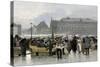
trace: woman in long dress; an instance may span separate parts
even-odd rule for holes
[[[79,55],[81,53],[82,49],[82,41],[80,37],[78,40],[77,38],[77,48]]]

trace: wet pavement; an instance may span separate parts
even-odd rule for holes
[[[27,57],[17,56],[14,58],[14,65],[16,66],[20,66],[27,65],[25,66],[30,65],[36,65],[49,64],[53,64],[64,63],[68,63],[81,62],[86,62],[93,61],[97,61],[97,52],[95,49],[94,51],[90,51],[90,55],[88,56],[82,54],[78,54],[77,52],[76,56],[72,51],[71,54],[67,55],[68,54],[64,55],[63,54],[63,58],[58,60],[56,55],[52,56],[45,55],[43,56],[44,55],[38,56],[33,55],[29,54],[25,56]]]

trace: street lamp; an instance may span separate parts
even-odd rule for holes
[[[52,39],[50,41],[51,44],[49,46],[49,55],[52,56],[52,51],[54,40],[54,29],[53,31],[54,28],[52,18],[51,19],[51,37]]]
[[[54,26],[52,22],[52,17],[51,19],[51,25],[52,37],[52,43],[54,40]]]
[[[31,25],[31,41],[32,39],[32,23],[30,23]]]

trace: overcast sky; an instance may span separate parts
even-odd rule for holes
[[[46,24],[49,25],[50,23],[51,17],[55,19],[60,19],[64,17],[71,17],[86,18],[97,19],[97,7],[95,6],[77,5],[61,4],[49,3],[35,2],[19,1],[15,1],[14,4],[14,23],[21,24],[22,26],[22,28],[29,28],[30,26],[31,21],[34,25],[36,25],[40,23],[40,21],[46,21]]]

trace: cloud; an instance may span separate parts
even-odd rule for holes
[[[89,6],[77,5],[65,4],[61,4],[47,3],[35,2],[31,2],[25,1],[27,2],[21,1],[15,1],[14,4],[14,22],[17,23],[22,24],[23,28],[27,28],[31,26],[30,25],[31,21],[34,25],[36,25],[40,23],[40,21],[46,21],[46,22],[49,26],[51,18],[51,17],[55,19],[59,19],[63,17],[69,17],[67,16],[74,17],[82,17],[95,18],[96,20],[97,16],[97,7],[95,6]]]

